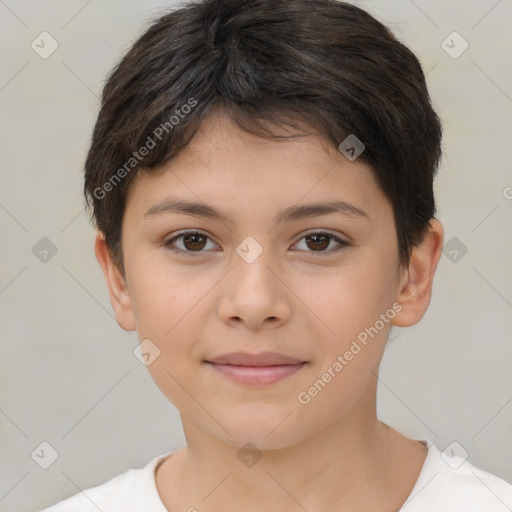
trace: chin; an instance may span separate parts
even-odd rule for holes
[[[220,434],[223,441],[235,446],[244,447],[247,443],[251,443],[261,450],[276,450],[290,447],[300,442],[304,434],[299,427],[296,415],[289,409],[284,410],[280,408],[275,408],[272,412],[267,410],[267,414],[255,407],[253,411],[248,413],[247,407],[242,414],[225,416],[220,422],[232,436],[227,435],[223,429],[214,429]],[[304,421],[301,426],[304,427]]]

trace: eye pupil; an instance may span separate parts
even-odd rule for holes
[[[205,242],[205,236],[201,234],[188,234],[183,236],[183,239],[185,247],[190,250],[199,249],[197,248],[201,249],[204,248]],[[187,246],[190,240],[192,244],[192,247]],[[202,242],[201,244],[201,240],[202,238]]]
[[[311,249],[316,250],[321,250],[326,249],[329,245],[330,241],[330,237],[328,235],[322,234],[312,234],[314,235],[309,235],[305,238],[308,242],[307,246]],[[309,241],[309,240],[313,240],[313,244],[319,244],[320,246],[317,245],[313,247],[310,246]]]

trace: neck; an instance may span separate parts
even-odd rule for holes
[[[299,443],[285,448],[258,451],[247,455],[262,455],[257,462],[244,465],[239,458],[241,448],[210,436],[187,418],[182,417],[188,445],[167,460],[172,462],[157,478],[157,485],[163,501],[169,510],[193,510],[195,506],[198,512],[225,510],[228,503],[236,503],[236,508],[249,512],[265,510],[288,511],[292,508],[302,508],[310,512],[333,510],[346,512],[370,510],[397,510],[407,498],[420,472],[427,450],[418,443],[407,439],[377,420],[375,413],[369,419],[367,406],[364,414],[352,414],[349,420],[340,420],[325,427],[314,435]]]

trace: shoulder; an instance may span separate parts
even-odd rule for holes
[[[99,512],[119,512],[127,510],[134,512],[166,512],[157,492],[155,481],[155,471],[157,467],[169,454],[164,454],[153,459],[145,467],[138,469],[131,469],[97,486],[86,489],[39,512]]]
[[[399,512],[420,512],[430,510],[436,510],[436,512],[477,512],[501,512],[510,511],[512,504],[512,485],[498,477],[474,466],[463,458],[451,453],[441,452],[431,441],[426,441],[428,449],[428,454],[418,480],[408,499]]]

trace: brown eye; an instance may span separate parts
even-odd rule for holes
[[[203,249],[206,244],[206,237],[201,234],[188,234],[183,236],[183,243],[187,250],[195,251]]]
[[[308,248],[309,248],[315,251],[323,251],[329,246],[331,237],[327,235],[323,234],[312,234],[314,235],[309,235],[305,237]]]
[[[205,252],[205,249],[216,248],[217,246],[208,236],[202,233],[194,231],[183,232],[176,235],[176,236],[164,243],[164,245],[170,248],[175,252],[190,253],[198,253]],[[207,247],[209,240],[213,247]]]
[[[300,245],[304,240],[303,247],[299,247],[300,250],[311,253],[320,253],[331,254],[351,245],[348,241],[343,240],[331,233],[325,232],[314,232],[307,234],[294,245],[296,246]],[[330,247],[333,241],[337,244],[332,247]]]

